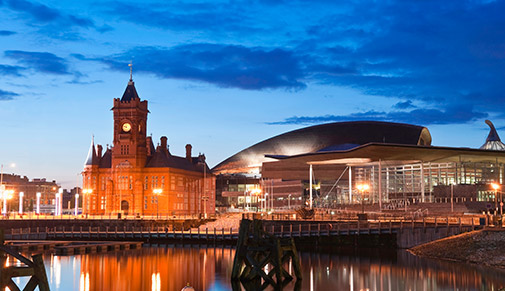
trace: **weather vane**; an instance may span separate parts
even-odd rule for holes
[[[127,65],[130,67],[130,80],[128,81],[132,82],[132,73],[133,61],[129,61],[131,62]]]

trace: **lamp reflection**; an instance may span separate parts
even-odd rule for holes
[[[151,277],[152,283],[151,291],[160,291],[161,289],[161,284],[160,273],[153,273]]]
[[[90,289],[90,282],[89,273],[81,273],[80,279],[79,290],[82,291],[89,291]]]

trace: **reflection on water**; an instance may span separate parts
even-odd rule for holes
[[[230,279],[234,250],[228,248],[168,247],[153,247],[105,254],[92,254],[77,256],[49,256],[44,259],[52,290],[80,290],[84,291],[95,290],[181,290],[188,282],[197,290],[231,290]],[[505,287],[505,272],[449,262],[442,262],[417,258],[404,251],[378,255],[376,251],[368,254],[330,253],[314,253],[302,252],[300,256],[303,276],[301,290],[347,290],[352,291],[369,290],[496,290]],[[292,290],[295,283],[290,283],[285,290]],[[292,266],[287,264],[287,269],[292,273]]]

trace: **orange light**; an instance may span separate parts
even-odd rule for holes
[[[359,191],[365,191],[369,189],[369,185],[367,184],[359,184],[356,186]]]
[[[496,183],[492,183],[491,186],[494,190],[496,190],[500,189],[500,185]]]

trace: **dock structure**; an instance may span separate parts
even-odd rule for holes
[[[112,241],[92,241],[94,242],[86,241],[26,241],[19,240],[13,241],[6,242],[11,250],[19,252],[29,252],[38,251],[51,252],[57,255],[68,255],[92,253],[100,253],[119,250],[140,249],[143,243],[139,241],[132,242]]]
[[[284,265],[291,261],[297,281],[302,279],[300,263],[293,238],[279,238],[265,231],[261,220],[250,220],[244,219],[241,222],[231,278],[234,286],[234,290],[241,290],[236,288],[239,280],[247,290],[263,290],[270,285],[276,290],[281,290],[288,283],[294,279],[289,272],[284,269]],[[272,266],[267,270],[267,265]]]
[[[381,246],[387,245],[394,248],[409,248],[419,244],[465,232],[488,227],[488,220],[481,217],[424,217],[415,219],[383,218],[361,220],[348,218],[336,220],[319,221],[315,220],[291,220],[281,216],[279,220],[263,219],[263,225],[271,235],[281,238],[294,238],[296,242],[319,243],[330,240],[332,245],[339,241],[354,240],[353,244],[368,241],[365,236],[377,236]],[[193,228],[176,230],[163,227],[110,227],[106,226],[88,227],[63,226],[50,228],[12,228],[5,233],[5,238],[9,240],[56,241],[139,241],[148,243],[219,244],[233,245],[237,243],[239,233],[237,228]]]
[[[12,250],[4,244],[4,234],[3,229],[0,229],[0,290],[6,290],[17,291],[21,290],[14,282],[12,278],[21,277],[30,277],[29,281],[22,290],[26,291],[34,291],[38,286],[38,290],[43,291],[49,291],[49,285],[43,261],[42,255],[40,254],[33,255],[31,260]],[[6,266],[7,254],[13,257],[23,264],[25,266]]]

